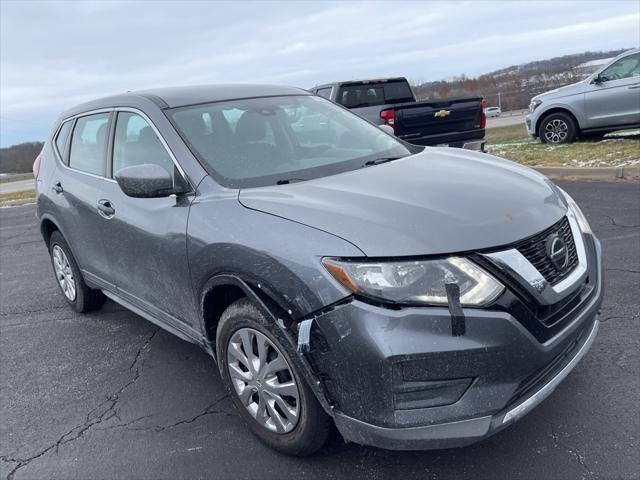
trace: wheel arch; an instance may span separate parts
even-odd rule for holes
[[[289,351],[293,362],[305,375],[306,381],[326,413],[333,417],[333,410],[332,403],[328,397],[326,389],[304,354],[297,349],[295,340],[296,330],[289,310],[285,310],[276,300],[272,293],[265,291],[261,284],[252,285],[235,274],[219,274],[209,279],[203,288],[200,298],[200,306],[202,314],[204,335],[208,349],[217,363],[215,348],[217,326],[223,311],[233,302],[241,298],[249,298],[272,326],[274,334]],[[212,304],[217,300],[222,300],[222,304],[216,305]]]
[[[47,248],[49,248],[50,240],[52,235],[55,231],[59,231],[66,240],[66,237],[62,231],[58,224],[54,219],[47,215],[41,218],[40,225],[40,231]]]
[[[259,282],[245,280],[236,274],[225,273],[213,276],[203,286],[200,296],[200,312],[203,324],[203,331],[205,338],[211,349],[215,352],[216,333],[219,320],[226,308],[238,299],[247,298],[253,301],[264,316],[274,322],[280,319],[287,328],[293,323],[290,310],[286,310],[274,294],[267,289]]]

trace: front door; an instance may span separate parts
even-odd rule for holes
[[[585,93],[585,109],[587,121],[583,128],[594,128],[635,124],[640,123],[640,52],[619,59],[600,73],[598,83],[588,83]]]
[[[134,198],[126,196],[116,182],[109,182],[100,201],[108,203],[112,211],[103,217],[101,230],[109,267],[109,281],[115,284],[118,294],[127,301],[181,330],[187,325],[194,326],[198,318],[198,312],[192,291],[187,259],[186,242],[187,219],[192,196],[181,195],[158,198]],[[176,183],[185,181],[155,129],[145,117],[132,111],[119,111],[116,116],[113,140],[111,170],[114,177],[121,168],[145,164],[158,164],[172,174]]]

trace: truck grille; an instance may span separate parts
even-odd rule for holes
[[[578,259],[575,244],[567,217],[565,216],[557,223],[536,235],[518,243],[515,247],[538,271],[551,285],[555,285],[568,276],[578,264]],[[546,244],[548,237],[554,233],[559,235],[564,241],[568,250],[568,263],[562,270],[558,270],[551,261],[547,253]]]

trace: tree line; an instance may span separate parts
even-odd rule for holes
[[[4,148],[0,148],[0,173],[26,173],[31,172],[34,161],[44,146],[44,142],[28,142]]]

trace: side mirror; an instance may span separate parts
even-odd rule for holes
[[[599,76],[601,75],[599,74],[592,79],[591,83],[597,85],[599,85],[603,83],[604,81],[603,77]]]
[[[395,136],[395,132],[393,128],[391,126],[384,124],[382,125],[378,125],[378,128],[390,135]]]
[[[144,164],[124,168],[115,173],[115,179],[123,192],[128,196],[138,198],[150,198],[165,197],[175,193],[172,176],[163,168],[155,164]]]

